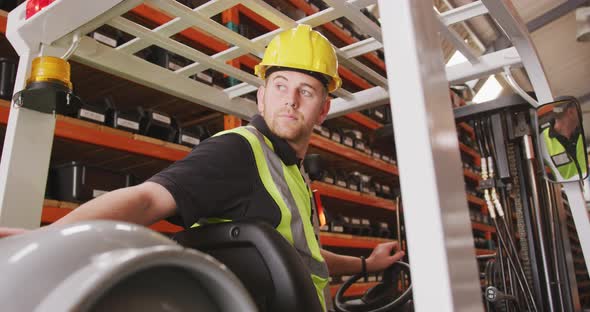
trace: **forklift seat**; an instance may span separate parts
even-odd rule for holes
[[[266,223],[259,221],[234,221],[202,225],[178,233],[172,238],[185,247],[193,248],[212,256],[224,264],[239,278],[254,300],[260,312],[271,311],[291,312],[310,311],[323,311],[309,271],[292,245],[272,227]]]

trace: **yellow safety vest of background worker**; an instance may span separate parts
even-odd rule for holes
[[[552,164],[557,170],[564,180],[570,179],[573,177],[583,178],[587,172],[587,167],[582,134],[579,133],[575,134],[574,139],[559,138],[560,135],[556,133],[549,127],[543,130],[542,135],[548,153],[552,161]]]

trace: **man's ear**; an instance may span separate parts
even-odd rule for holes
[[[327,116],[330,109],[331,103],[331,98],[328,96],[327,96],[325,101],[322,106],[319,116],[318,115],[317,125],[321,125],[323,123]]]
[[[264,111],[264,101],[265,85],[263,84],[258,88],[257,95],[257,104],[258,110],[261,115],[263,115]]]

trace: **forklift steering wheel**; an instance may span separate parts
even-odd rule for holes
[[[411,283],[402,294],[398,289],[398,283],[401,272],[405,272],[409,278],[410,268],[408,263],[398,261],[384,271],[382,282],[371,288],[366,291],[363,296],[359,299],[344,301],[343,295],[348,288],[355,282],[361,278],[363,274],[358,274],[354,275],[341,285],[336,294],[335,301],[336,310],[340,312],[380,312],[391,311],[395,308],[401,307],[412,298],[412,287]]]

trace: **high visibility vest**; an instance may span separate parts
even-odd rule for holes
[[[329,274],[327,266],[320,252],[320,247],[315,235],[314,229],[311,220],[311,210],[312,194],[308,186],[305,182],[297,165],[287,166],[274,151],[274,147],[269,139],[252,126],[244,126],[221,132],[214,136],[235,133],[245,138],[252,148],[258,173],[265,188],[278,206],[281,213],[281,219],[276,229],[296,250],[311,273],[311,277],[324,312],[326,309],[324,291],[328,283]],[[215,219],[217,222],[230,220]]]
[[[551,159],[551,163],[558,171],[564,179],[569,179],[578,176],[578,168],[576,167],[575,160],[578,162],[582,177],[586,176],[587,168],[584,146],[582,139],[582,135],[578,135],[578,138],[576,142],[576,159],[567,153],[566,149],[558,139],[549,135],[549,128],[544,129],[542,133],[547,153]]]

